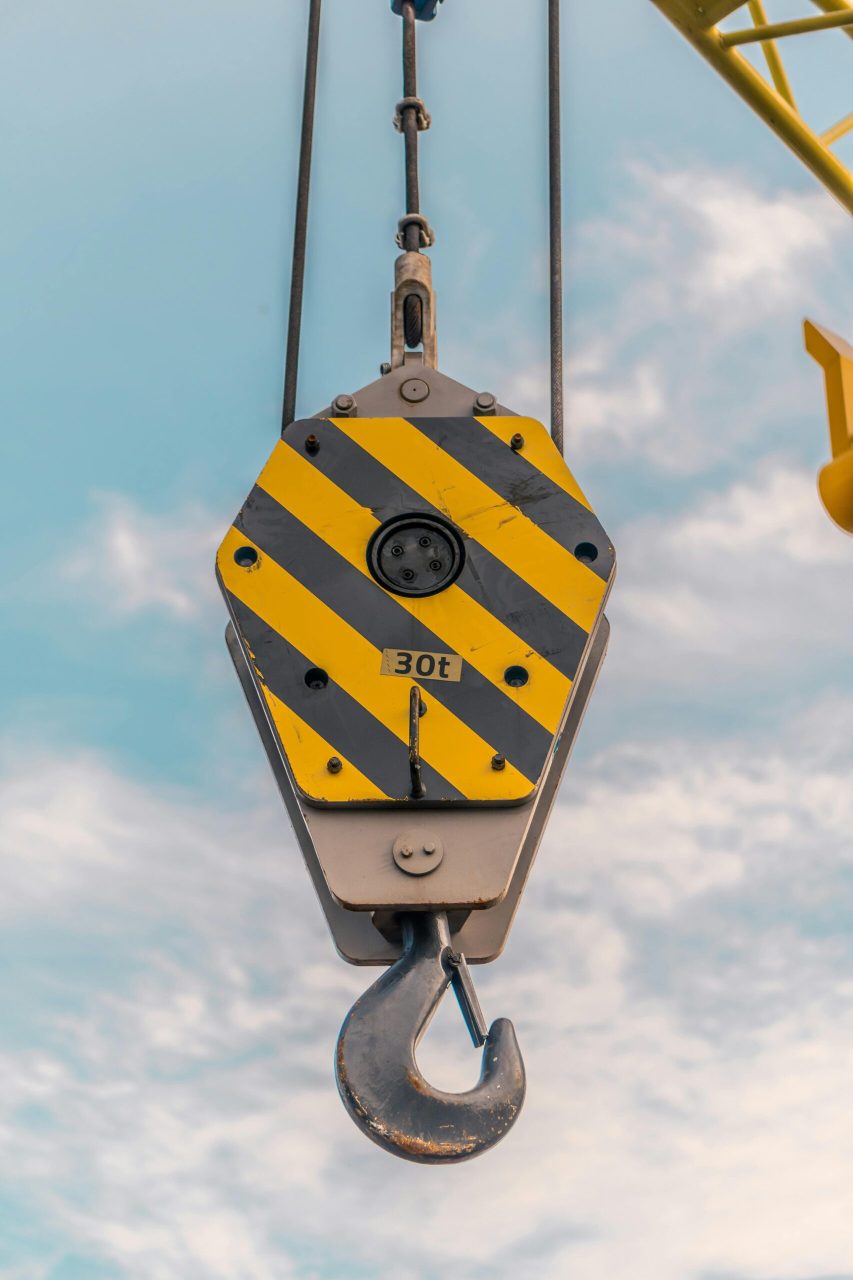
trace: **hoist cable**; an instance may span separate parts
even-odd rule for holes
[[[549,227],[550,249],[550,352],[551,374],[551,436],[562,454],[564,445],[563,408],[563,312],[561,144],[560,97],[560,13],[559,0],[548,0],[548,107],[549,129]]]
[[[406,214],[420,214],[419,170],[418,165],[418,137],[419,127],[417,106],[414,101],[401,110],[405,150]],[[416,21],[413,0],[405,0],[402,6],[403,30],[403,99],[417,100]],[[420,249],[420,231],[416,224],[408,223],[405,228],[405,250],[416,251]]]
[[[282,415],[282,430],[295,419],[308,221],[320,25],[321,0],[310,0],[306,56],[299,162],[288,323]]]

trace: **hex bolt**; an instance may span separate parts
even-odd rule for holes
[[[435,854],[436,850],[436,845],[434,841],[430,841],[423,844],[423,851],[425,855],[431,856]]]
[[[318,437],[314,434],[309,434],[305,440],[305,449],[308,454],[312,456],[316,455],[319,451],[320,447],[320,443]]]
[[[329,773],[334,774],[340,773],[343,767],[342,761],[336,756],[332,756],[327,762],[327,769]]]
[[[506,764],[506,757],[501,753],[497,753],[492,757],[491,766],[494,771],[504,771]]]
[[[525,446],[525,437],[520,433],[514,433],[510,441],[510,446],[513,451],[516,452],[520,451]]]
[[[482,392],[477,395],[475,402],[475,410],[482,415],[494,414],[496,406],[496,398],[492,393],[486,392]]]
[[[353,396],[345,393],[337,396],[333,403],[333,408],[340,414],[345,416],[350,414],[354,408],[355,402]]]
[[[410,846],[405,846],[400,849],[400,856],[407,859],[413,857],[413,850]]]

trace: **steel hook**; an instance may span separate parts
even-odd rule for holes
[[[354,1005],[343,1024],[337,1044],[336,1077],[341,1099],[355,1122],[368,1137],[391,1153],[419,1163],[451,1163],[469,1159],[492,1147],[510,1130],[519,1113],[525,1096],[525,1071],[512,1022],[500,1017],[487,1032],[463,957],[453,952],[445,912],[412,912],[401,916],[404,953]],[[443,995],[452,981],[474,1042],[484,1046],[480,1080],[473,1089],[456,1095],[430,1087],[416,1064],[415,1051]]]

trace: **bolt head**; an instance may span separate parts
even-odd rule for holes
[[[510,444],[511,449],[516,452],[522,450],[525,444],[525,437],[520,433],[516,433],[511,437]]]
[[[320,443],[318,437],[314,434],[309,434],[305,440],[305,449],[308,454],[313,456],[317,454],[320,447]]]
[[[429,841],[423,844],[423,850],[426,855],[434,855],[436,851],[436,845],[434,841]]]
[[[391,373],[392,369],[392,365],[388,362],[383,362],[380,366],[380,376],[386,376]]]
[[[407,859],[412,857],[414,852],[412,848],[408,846],[403,846],[400,850],[400,856]]]
[[[347,413],[353,408],[354,400],[352,396],[348,394],[340,394],[335,399],[333,407],[342,413]]]
[[[496,753],[491,760],[492,769],[496,771],[504,771],[506,764],[506,757],[501,753]]]
[[[332,756],[327,763],[327,770],[332,774],[336,774],[342,771],[343,765],[341,760],[336,756]]]
[[[485,413],[493,411],[496,405],[496,398],[492,393],[486,392],[478,394],[475,401],[475,408],[479,411]]]

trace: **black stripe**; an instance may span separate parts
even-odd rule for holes
[[[588,633],[474,539],[465,537],[466,562],[457,584],[488,612],[497,618],[569,679],[573,681],[588,640]],[[291,424],[282,439],[299,452],[358,503],[370,509],[380,521],[413,510],[444,516],[441,512],[327,420],[311,419]],[[314,433],[320,441],[319,452],[309,456],[304,450],[305,438]]]
[[[525,515],[572,555],[581,544],[591,544],[599,554],[587,566],[602,579],[608,581],[613,571],[614,551],[604,530],[594,514],[530,463],[521,452],[516,452],[475,419],[458,417],[426,418],[408,418],[413,426]]]
[[[283,703],[298,715],[390,798],[404,798],[409,795],[411,786],[407,746],[331,678],[323,690],[311,690],[305,683],[305,673],[316,664],[282,637],[252,610],[225,589],[234,623],[249,649],[264,684]],[[424,762],[423,773],[428,801],[466,798],[433,768]]]
[[[431,652],[456,652],[445,641],[419,621],[371,578],[360,572],[260,487],[254,488],[234,526],[378,649],[389,647]],[[428,681],[424,686],[427,702],[435,697],[533,783],[538,781],[554,736],[504,692],[466,662],[461,682]]]

